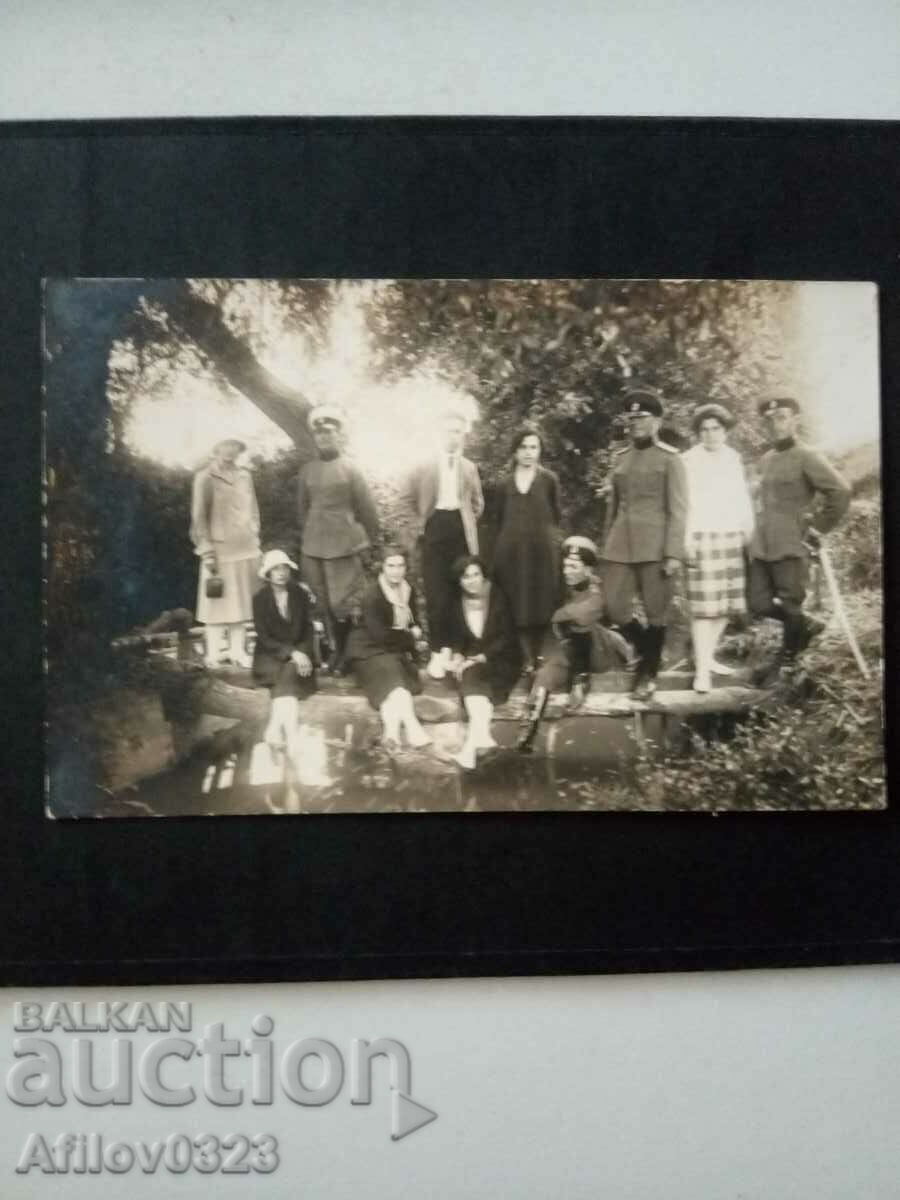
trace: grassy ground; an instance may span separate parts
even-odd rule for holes
[[[624,764],[621,777],[611,788],[605,784],[602,798],[583,795],[584,807],[678,811],[740,811],[878,809],[886,804],[883,725],[882,606],[880,589],[860,589],[846,596],[846,608],[871,674],[863,679],[835,615],[823,612],[829,626],[795,669],[778,682],[768,702],[735,728],[731,736],[715,741],[692,735],[688,754],[658,754],[645,747],[632,764]],[[727,656],[757,662],[770,657],[780,631],[774,622],[766,622],[730,640]]]

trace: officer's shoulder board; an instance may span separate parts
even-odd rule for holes
[[[654,444],[660,449],[677,456],[680,452],[674,447],[662,441],[658,441]]]
[[[628,445],[614,449],[612,453],[615,456],[621,456],[626,454],[631,451],[632,447]]]

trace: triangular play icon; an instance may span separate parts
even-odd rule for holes
[[[436,1119],[438,1114],[417,1102],[394,1087],[392,1091],[392,1128],[391,1137],[395,1142],[418,1130]]]

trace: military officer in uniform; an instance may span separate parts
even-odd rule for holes
[[[657,438],[664,410],[660,397],[650,389],[636,388],[625,394],[623,410],[628,426],[630,445],[616,453],[610,482],[603,552],[605,592],[609,621],[620,629],[636,650],[638,663],[633,695],[647,701],[655,690],[665,636],[667,611],[684,554],[687,496],[686,476],[679,452]],[[633,608],[636,595],[641,600],[647,620],[646,628],[634,618]]]
[[[576,712],[583,704],[589,692],[592,673],[601,673],[622,668],[629,657],[629,645],[619,633],[607,627],[603,591],[594,574],[599,562],[598,547],[587,537],[573,535],[563,541],[562,574],[566,592],[565,601],[551,616],[551,626],[542,643],[539,667],[535,676],[517,741],[517,749],[523,752],[531,751],[550,694],[565,688],[569,690],[568,712]]]
[[[336,673],[344,671],[344,652],[355,609],[359,607],[366,582],[365,560],[380,538],[379,522],[374,502],[362,472],[340,452],[340,437],[344,423],[343,413],[332,405],[319,405],[310,412],[308,421],[319,456],[302,466],[298,479],[298,518],[302,539],[302,569],[304,578],[318,598],[324,616],[327,635],[332,651],[329,669]]]
[[[749,606],[753,615],[777,618],[783,625],[783,639],[776,666],[792,662],[824,628],[823,623],[807,616],[802,609],[808,578],[810,549],[817,548],[823,535],[833,529],[844,516],[850,501],[850,488],[822,454],[796,439],[801,414],[796,400],[787,396],[763,401],[757,408],[767,427],[771,445],[760,461],[755,534],[750,549]]]

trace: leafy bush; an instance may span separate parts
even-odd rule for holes
[[[652,746],[641,745],[633,762],[624,765],[620,780],[601,807],[695,811],[878,808],[885,805],[885,770],[882,716],[881,623],[880,592],[857,595],[849,613],[872,673],[864,680],[839,630],[829,630],[796,671],[773,691],[770,698],[721,740],[708,740],[693,731],[683,752],[657,751]]]

